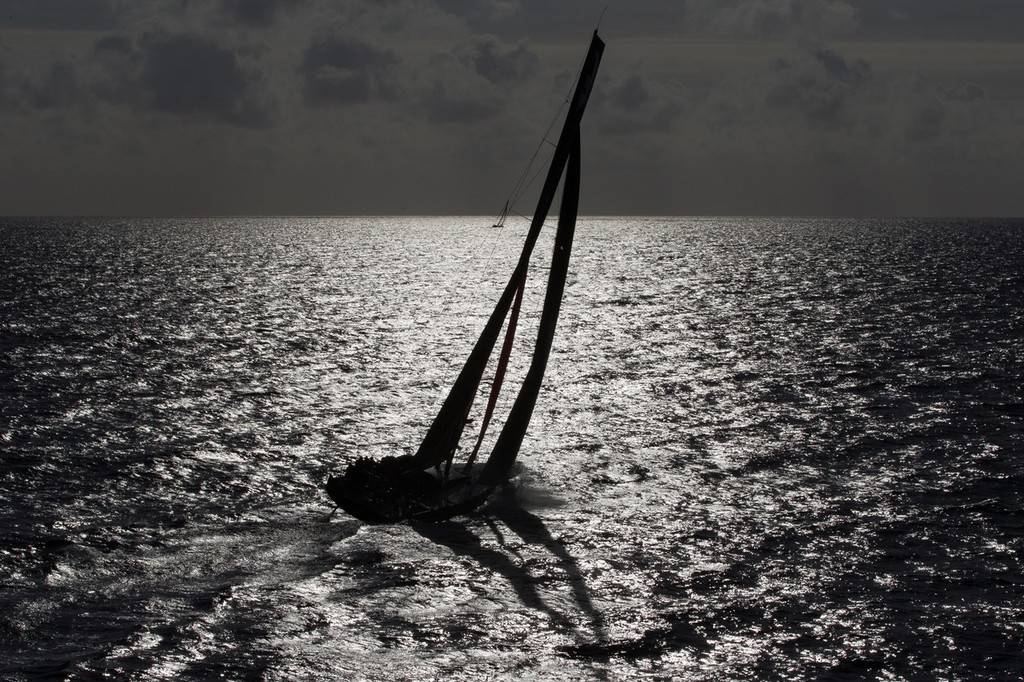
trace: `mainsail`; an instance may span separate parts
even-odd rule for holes
[[[580,123],[591,93],[605,45],[595,30],[516,266],[470,354],[416,452],[413,456],[387,457],[379,461],[362,458],[350,465],[342,477],[330,477],[326,489],[336,503],[354,516],[373,522],[391,522],[409,518],[442,519],[474,509],[509,476],[530,422],[548,360],[564,290],[577,215],[580,181]],[[511,345],[530,259],[564,174],[564,181],[553,255],[532,361],[516,399],[491,452],[478,476],[472,475],[467,465],[457,477],[449,479],[449,470],[490,357],[507,317],[509,322],[481,432],[469,460],[475,459],[494,406]],[[428,471],[446,464],[443,478]]]

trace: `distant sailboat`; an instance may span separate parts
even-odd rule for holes
[[[510,208],[510,202],[506,201],[500,215],[492,227],[497,228],[504,227],[507,218],[509,214]]]
[[[518,263],[466,362],[415,454],[385,457],[380,460],[363,457],[348,466],[341,476],[330,476],[325,489],[336,505],[358,519],[375,523],[396,522],[409,519],[442,520],[472,511],[484,502],[497,487],[508,481],[534,409],[548,360],[564,289],[577,215],[580,181],[580,122],[590,95],[605,45],[595,31],[574,92]],[[531,255],[564,173],[564,181],[553,256],[533,357],[519,393],[489,456],[481,466],[473,467],[497,398],[511,348]],[[453,466],[453,460],[477,390],[506,318],[508,324],[480,434],[466,464]],[[508,213],[507,204],[498,223],[502,224]]]

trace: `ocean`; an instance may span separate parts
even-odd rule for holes
[[[514,483],[471,516],[437,524],[367,525],[333,509],[322,484],[354,458],[413,452],[512,270],[526,225],[494,229],[484,217],[148,219],[2,218],[0,230],[0,678],[7,680],[519,680],[1020,680],[1024,671],[1024,222],[1016,220],[713,218],[587,218],[580,221],[555,345]],[[528,360],[551,241],[548,233],[536,250],[503,412]]]

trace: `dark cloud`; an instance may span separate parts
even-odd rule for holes
[[[78,72],[74,64],[70,60],[60,59],[45,63],[39,71],[31,75],[21,70],[12,70],[5,62],[0,52],[0,108],[15,112],[26,113],[37,110],[60,109],[67,107],[79,100],[81,95]]]
[[[92,180],[110,194],[108,212],[129,205],[143,212],[150,188],[167,187],[158,210],[172,212],[197,206],[176,182],[193,177],[196,191],[221,182],[226,190],[204,199],[203,210],[246,212],[256,206],[279,210],[465,211],[500,193],[479,170],[495,168],[535,144],[568,88],[604,0],[0,0],[0,109],[0,187],[16,181],[51,210],[80,211],[82,191],[54,190],[54,173],[64,173],[62,186],[80,188]],[[973,206],[974,213],[1020,211],[1018,193],[1004,189],[1024,179],[1024,135],[1020,132],[1023,1],[1007,0],[633,0],[609,7],[601,28],[609,46],[584,124],[592,195],[604,211],[930,212],[926,200],[938,207]],[[0,193],[1,210],[26,210],[16,192]],[[333,139],[329,151],[320,143],[326,132]],[[339,183],[350,189],[338,200]]]
[[[268,27],[274,24],[282,10],[294,9],[303,4],[305,0],[221,0],[221,13],[231,22],[254,27]]]
[[[793,131],[820,129],[825,131],[852,130],[862,125],[866,102],[885,97],[883,84],[873,81],[873,71],[869,63],[862,60],[848,60],[838,53],[824,47],[800,49],[773,60],[766,70],[748,80],[724,83],[703,104],[703,117],[709,125],[723,129],[733,128],[764,129],[786,135]]]
[[[872,77],[872,68],[865,60],[848,61],[838,53],[824,48],[818,48],[793,58],[780,58],[771,66],[775,76],[765,97],[768,108],[790,109],[800,112],[809,123],[831,126],[840,125],[846,116],[849,104]]]
[[[856,4],[859,18],[865,34],[887,37],[931,37],[1018,40],[1024,35],[1024,3],[1016,0],[860,0]]]
[[[115,27],[118,19],[114,1],[109,0],[1,0],[0,5],[0,27],[10,27],[55,30],[109,30]]]
[[[150,97],[150,106],[159,111],[171,113],[223,113],[231,111],[245,92],[247,85],[246,78],[239,67],[233,51],[219,46],[210,40],[193,35],[181,35],[155,41],[145,46],[146,50],[140,83]]]
[[[850,3],[838,0],[730,0],[713,2],[709,0],[698,0],[690,4],[692,18],[712,32],[721,35],[749,37],[796,36],[830,36],[851,34],[857,27],[856,11]]]
[[[75,101],[78,96],[78,84],[75,65],[68,61],[56,61],[51,63],[48,71],[38,80],[26,80],[22,85],[24,97],[30,106],[37,109],[56,108],[64,107]]]
[[[607,79],[595,97],[595,107],[594,118],[599,129],[604,133],[621,136],[647,133],[672,134],[673,127],[684,111],[683,106],[660,87],[656,88],[640,73],[633,72],[621,77]]]
[[[717,35],[735,37],[789,36],[800,33],[823,35],[846,35],[857,28],[856,0],[676,0],[632,0],[628,4],[610,5],[603,0],[520,0],[516,3],[477,2],[473,0],[437,0],[437,4],[445,10],[464,19],[475,31],[493,33],[503,37],[529,35],[535,39],[581,37],[594,28],[603,15],[603,29],[621,35]]]
[[[908,142],[917,143],[923,143],[935,141],[942,133],[945,116],[945,112],[940,103],[936,102],[924,106],[911,113],[907,122],[903,129],[903,135]]]
[[[620,136],[636,135],[645,133],[666,134],[672,133],[674,126],[684,111],[682,105],[674,101],[669,101],[640,115],[627,115],[620,113],[609,113],[601,117],[599,128],[603,133]]]
[[[610,5],[605,13],[604,28],[620,35],[683,35],[758,38],[762,37],[815,38],[846,36],[877,37],[932,37],[1019,40],[1024,22],[1024,3],[1019,0],[631,0],[628,4]],[[607,4],[604,0],[521,0],[517,3],[478,2],[474,0],[436,0],[439,6],[469,23],[475,31],[493,33],[503,37],[528,35],[534,38],[577,36],[593,27]]]
[[[155,111],[172,114],[198,114],[245,127],[258,127],[267,125],[270,120],[270,104],[260,100],[258,74],[242,68],[235,51],[217,44],[210,39],[196,35],[183,34],[144,41],[142,46],[143,56],[139,83],[146,107]]]
[[[377,47],[361,41],[337,36],[329,36],[318,40],[305,49],[298,71],[304,78],[304,98],[307,103],[316,106],[358,104],[377,98],[386,98],[394,95],[395,86],[390,73],[399,60],[391,50]]]
[[[423,99],[422,105],[430,122],[447,124],[458,123],[474,123],[495,116],[501,109],[497,102],[485,100],[478,97],[470,97],[450,96],[443,84],[439,83],[431,93]]]
[[[619,35],[650,35],[650,32],[678,34],[687,28],[685,11],[688,3],[695,0],[632,0],[628,3],[610,4],[605,0],[498,0],[435,0],[436,4],[444,11],[466,23],[474,32],[494,34],[508,40],[527,36],[536,41],[553,38],[585,39],[588,33],[596,27],[600,18],[605,14],[603,29],[608,29]]]
[[[610,89],[609,97],[610,101],[620,108],[628,110],[635,110],[651,99],[650,92],[641,75],[633,73],[623,81]]]
[[[108,53],[120,55],[129,56],[134,53],[134,48],[132,42],[129,38],[122,36],[106,36],[97,40],[94,45],[94,51],[98,54],[103,54]]]
[[[0,42],[0,111],[3,111],[6,107],[9,97],[8,92],[8,83],[6,62],[4,58],[4,47],[2,42]]]
[[[524,79],[535,72],[539,61],[536,55],[530,51],[526,41],[521,41],[514,47],[506,47],[495,36],[480,36],[456,48],[455,54],[464,63],[472,65],[476,72],[494,84]]]
[[[952,101],[971,102],[977,100],[986,98],[987,95],[983,87],[972,84],[968,84],[964,86],[948,90],[947,95],[948,99]]]
[[[518,89],[533,81],[538,72],[539,59],[524,40],[510,46],[492,35],[478,35],[458,44],[450,50],[435,53],[418,71],[414,80],[419,83],[418,92],[413,98],[418,109],[425,111],[429,122],[449,124],[471,124],[498,116],[502,110],[501,103],[508,95],[508,84],[515,82]]]
[[[984,90],[976,86],[947,87],[923,76],[880,72],[869,61],[846,56],[833,49],[806,47],[774,60],[761,72],[744,79],[725,82],[698,102],[686,123],[694,148],[704,146],[708,159],[743,158],[747,163],[788,164],[809,169],[836,170],[869,178],[918,168],[914,173],[955,174],[958,164],[973,163],[982,156],[1010,158],[1019,142],[999,152],[993,144],[1003,126],[987,105]]]
[[[994,38],[1020,40],[1024,23],[1024,2],[1013,0],[632,0],[627,4],[609,5],[604,18],[604,29],[623,35],[685,35],[753,38],[774,37],[799,38],[823,38],[845,36],[878,37],[901,37]],[[603,0],[520,0],[514,10],[506,3],[485,3],[474,0],[438,0],[438,4],[447,11],[464,18],[476,31],[493,33],[503,37],[528,35],[534,38],[577,36],[593,27],[607,3]]]
[[[132,40],[123,36],[103,36],[95,42],[92,56],[98,67],[92,83],[92,91],[99,99],[113,103],[142,105],[138,82],[138,67],[142,59],[142,54],[136,50]]]
[[[104,36],[94,43],[92,57],[95,66],[91,89],[94,95],[107,102],[130,106],[134,109],[178,116],[196,116],[241,127],[266,127],[272,122],[274,107],[272,100],[264,93],[261,75],[257,70],[243,66],[236,50],[218,44],[208,37],[191,34],[146,36],[137,44],[127,37],[118,35]]]
[[[525,13],[529,13],[530,9],[520,0],[434,0],[437,7],[450,15],[459,17],[471,28],[485,32],[489,29],[499,27],[503,23],[514,21]]]

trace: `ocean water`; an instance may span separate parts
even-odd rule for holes
[[[474,515],[443,524],[366,525],[332,510],[322,483],[356,456],[407,453],[416,447],[510,271],[526,226],[494,229],[478,218],[25,219],[0,219],[0,679],[465,680],[775,680],[1018,680],[1024,673],[1024,221],[629,218],[581,219],[555,347],[514,484]],[[538,245],[513,374],[525,367],[551,236]]]

